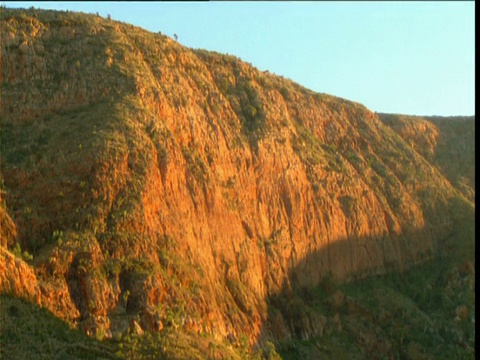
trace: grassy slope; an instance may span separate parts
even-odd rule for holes
[[[250,350],[246,341],[237,343],[223,342],[206,335],[202,336],[196,336],[169,328],[154,334],[149,333],[141,334],[131,333],[120,340],[111,340],[89,337],[82,332],[72,329],[68,324],[54,316],[45,309],[20,299],[3,293],[0,297],[0,359],[22,360],[37,359],[133,359],[180,359],[184,360],[201,359],[260,359],[269,354],[273,355],[272,347],[254,351]]]
[[[63,321],[55,317],[46,310],[22,300],[5,295],[0,296],[0,358],[5,359],[90,359],[119,359],[120,357],[115,355],[115,348],[110,344],[93,339],[80,332],[73,330]]]

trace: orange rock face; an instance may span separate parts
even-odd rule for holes
[[[41,303],[40,291],[34,270],[23,261],[9,252],[2,245],[0,248],[0,288],[3,292],[11,294],[39,304]]]
[[[401,270],[434,257],[440,240],[451,231],[450,200],[461,195],[431,164],[374,114],[361,105],[323,94],[316,94],[282,78],[266,74],[233,57],[187,49],[168,38],[125,25],[103,22],[92,15],[82,22],[63,14],[54,15],[65,20],[61,27],[56,20],[13,17],[2,21],[2,76],[7,85],[2,88],[3,177],[7,210],[2,212],[2,225],[8,215],[17,230],[3,246],[17,241],[34,254],[33,269],[17,263],[2,246],[4,273],[0,289],[36,296],[41,293],[43,303],[56,314],[82,324],[85,331],[95,334],[95,328],[128,329],[128,318],[140,317],[140,325],[151,331],[174,325],[227,337],[247,333],[252,340],[259,336],[264,322],[271,321],[273,329],[287,336],[281,316],[268,320],[266,297],[295,286],[316,285],[329,273],[340,282],[392,270]],[[37,280],[45,291],[38,292]],[[327,319],[314,320],[325,325]]]

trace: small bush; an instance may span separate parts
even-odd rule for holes
[[[12,253],[19,258],[20,258],[25,261],[28,262],[33,260],[33,255],[32,255],[26,251],[22,251],[20,243],[17,242],[12,250]]]

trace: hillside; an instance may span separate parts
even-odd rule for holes
[[[426,117],[384,114],[379,114],[381,121],[390,126],[394,130],[421,155],[440,170],[445,177],[471,201],[475,202],[475,139],[473,135],[475,131],[475,117]]]
[[[133,357],[158,351],[170,358],[210,358],[278,356],[275,345],[284,357],[306,346],[307,356],[316,357],[314,350],[338,359],[331,347],[351,342],[360,356],[399,356],[405,344],[398,327],[413,335],[423,323],[406,325],[393,308],[388,310],[395,321],[390,333],[376,334],[376,339],[390,338],[389,346],[375,346],[355,339],[361,330],[358,310],[343,311],[346,300],[330,307],[332,297],[355,299],[355,286],[413,269],[422,269],[438,262],[450,266],[446,272],[419,270],[418,274],[430,274],[439,293],[454,280],[472,282],[473,256],[474,171],[471,156],[473,133],[457,131],[456,123],[440,118],[434,126],[451,141],[467,136],[465,151],[452,153],[438,141],[438,153],[401,131],[405,126],[400,117],[375,114],[360,104],[311,91],[284,78],[261,71],[234,57],[185,47],[166,36],[93,15],[49,11],[2,9],[1,108],[1,291],[40,305],[58,318],[119,350],[115,356]],[[453,299],[437,314],[440,320],[459,306],[466,306],[470,315],[461,318],[466,333],[447,351],[471,354],[471,314],[475,312],[471,285],[459,299]],[[8,358],[14,355],[3,343],[21,341],[2,329],[2,350]],[[438,345],[430,340],[410,350],[428,353]],[[19,309],[27,305],[4,295],[1,300]],[[450,325],[451,318],[432,330],[433,338]],[[322,346],[287,345],[298,341],[324,342]],[[392,290],[403,294],[425,286],[421,281],[412,288]],[[457,274],[446,280],[443,275],[451,270]],[[457,156],[466,164],[456,168]]]

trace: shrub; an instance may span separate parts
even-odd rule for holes
[[[17,242],[12,250],[12,253],[19,258],[20,258],[27,262],[33,260],[33,255],[32,255],[26,251],[22,251],[20,243]]]

